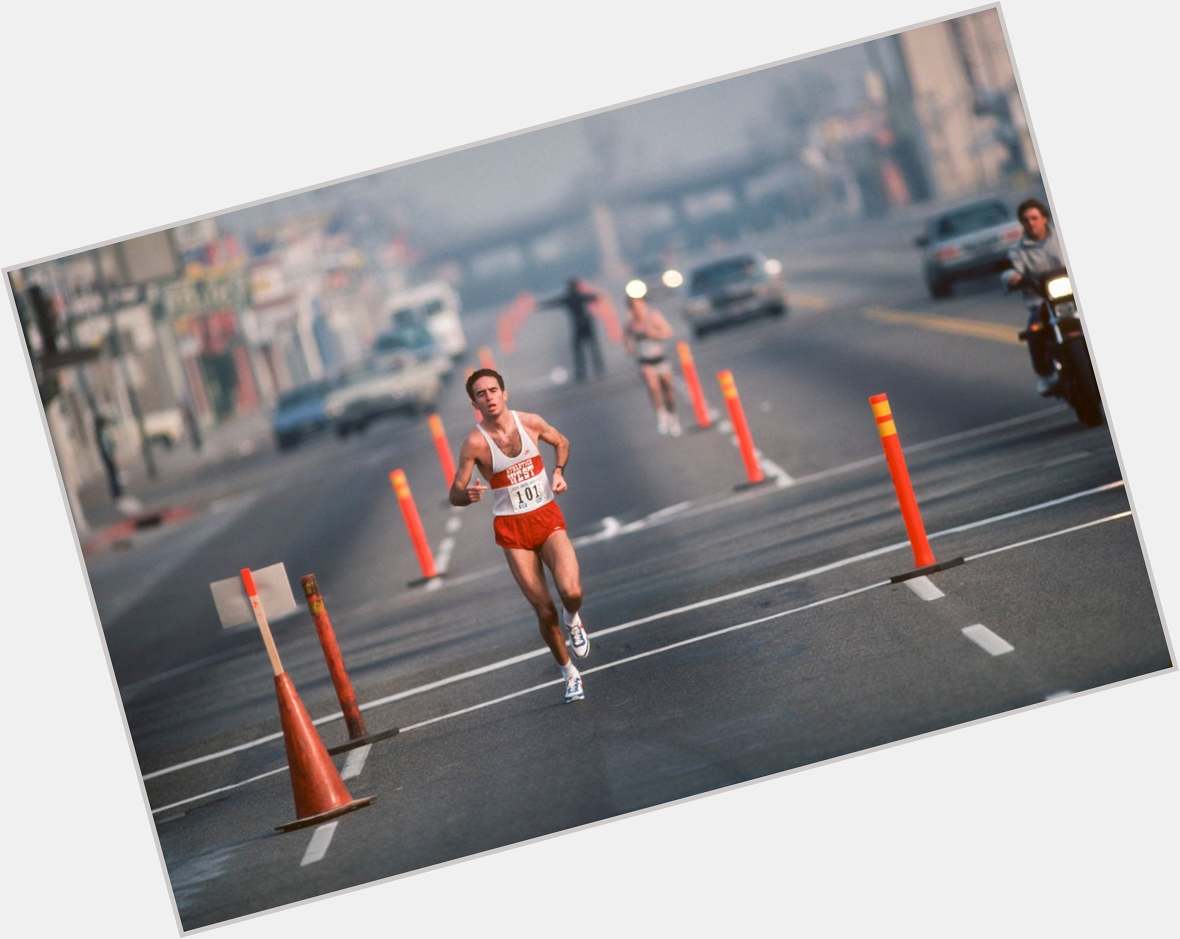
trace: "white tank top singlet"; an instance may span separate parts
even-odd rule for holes
[[[489,444],[492,458],[492,476],[489,482],[493,496],[493,515],[517,515],[536,510],[552,501],[554,497],[549,478],[537,445],[525,429],[517,412],[511,411],[522,442],[521,452],[516,457],[508,457],[502,452],[482,426],[476,426]]]

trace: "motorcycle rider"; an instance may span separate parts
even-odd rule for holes
[[[1043,300],[1036,288],[1036,280],[1046,272],[1065,267],[1064,257],[1046,205],[1038,199],[1030,198],[1022,202],[1017,208],[1017,216],[1024,232],[1023,238],[1008,251],[1011,268],[1001,275],[1006,290],[1021,290],[1029,313],[1028,324],[1028,346],[1033,367],[1037,375],[1037,390],[1042,396],[1051,394],[1058,380],[1057,372],[1050,355],[1048,333],[1040,320],[1040,310]]]

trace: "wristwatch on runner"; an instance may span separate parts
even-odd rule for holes
[[[565,464],[557,464],[554,468],[555,472],[559,470],[564,474]]]

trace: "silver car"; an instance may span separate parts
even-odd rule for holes
[[[696,337],[701,337],[715,328],[759,316],[781,317],[786,314],[788,307],[781,263],[755,251],[716,259],[696,266],[690,272],[687,284],[688,295],[683,307],[683,312]]]
[[[1004,267],[1009,249],[1021,238],[1021,227],[1009,208],[1002,201],[987,199],[963,204],[935,215],[927,222],[926,231],[915,240],[915,245],[923,250],[923,271],[929,293],[933,298],[949,297],[955,281],[999,271]]]
[[[432,408],[438,399],[441,387],[438,372],[431,364],[418,362],[410,355],[399,357],[388,356],[378,361],[370,359],[346,372],[327,396],[324,408],[338,436],[345,437],[354,431],[364,432],[374,420],[394,413],[417,414]]]

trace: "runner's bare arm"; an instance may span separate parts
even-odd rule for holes
[[[538,440],[549,444],[555,448],[555,465],[552,477],[552,486],[555,494],[563,492],[567,489],[567,484],[564,478],[564,468],[568,461],[570,448],[568,439],[547,422],[539,415],[530,413],[522,416],[526,429],[537,435]]]
[[[485,488],[477,477],[474,485],[469,485],[475,468],[479,444],[482,440],[475,431],[464,442],[460,450],[459,463],[449,493],[449,500],[452,505],[463,507],[479,501]]]

